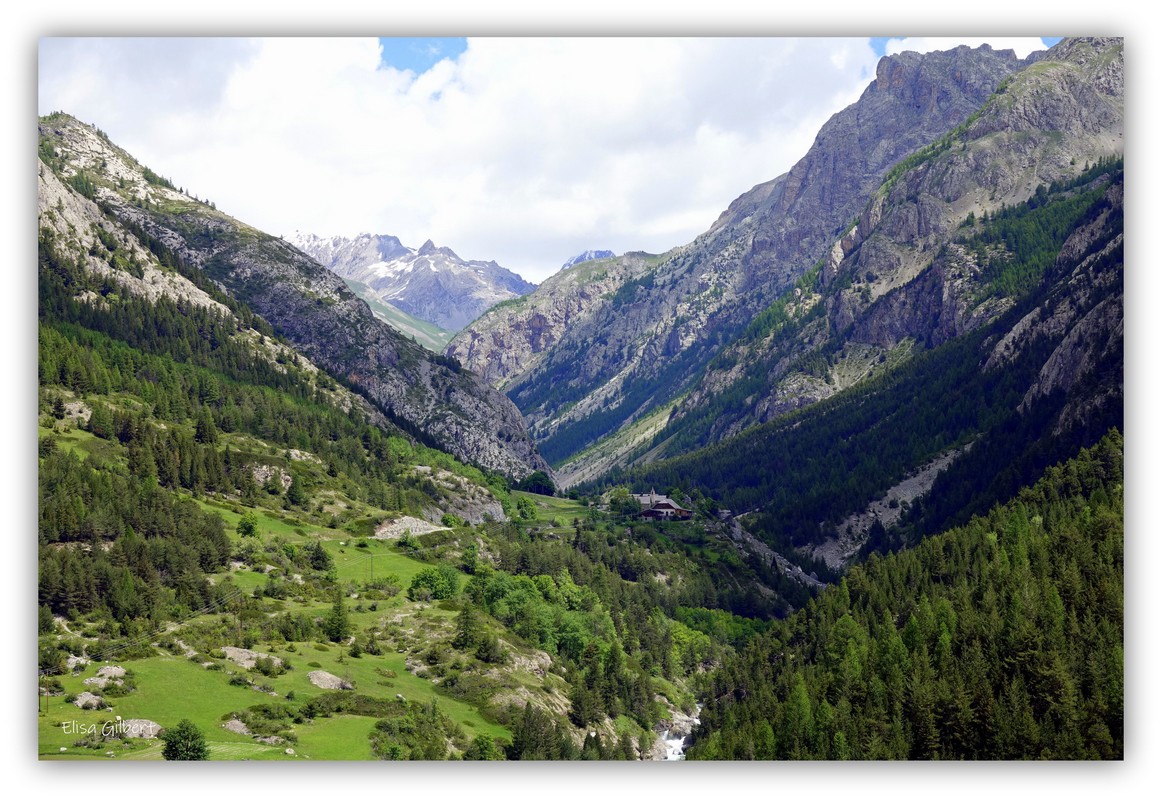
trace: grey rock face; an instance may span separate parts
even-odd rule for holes
[[[826,329],[814,323],[801,327],[793,344],[775,347],[772,336],[729,344],[674,414],[675,421],[695,413],[746,377],[766,372],[748,407],[725,410],[706,433],[710,441],[831,395],[872,374],[914,346],[933,347],[1000,317],[1012,304],[1012,298],[982,293],[982,271],[974,256],[956,241],[959,227],[969,214],[979,215],[1028,200],[1039,185],[1078,175],[1086,163],[1122,152],[1121,45],[1117,40],[1067,40],[1009,79],[945,149],[922,159],[872,196],[852,229],[834,241],[822,263],[818,295],[802,297],[789,307],[801,318],[817,303],[823,306]],[[1004,347],[1015,347],[1040,326],[1060,337],[1074,321],[1059,310],[1048,320],[1026,320],[1003,342],[993,360],[1001,360]],[[801,359],[827,346],[840,355],[823,376],[801,374]],[[1091,247],[1097,233],[1089,225],[1072,235],[1061,251],[1064,260]],[[1078,351],[1059,359],[1059,367],[1083,357]],[[1101,342],[1107,350],[1115,337],[1112,333]],[[1086,339],[1091,353],[1097,340]]]
[[[469,369],[482,376],[494,386],[503,389],[540,363],[571,328],[590,320],[596,311],[608,303],[614,291],[627,281],[641,275],[659,261],[644,254],[627,254],[623,257],[587,261],[560,272],[546,280],[536,292],[487,313],[455,337],[445,352]]]

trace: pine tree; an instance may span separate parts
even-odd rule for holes
[[[306,495],[301,480],[297,474],[295,474],[286,492],[285,498],[288,503],[292,505],[301,506],[306,500]]]
[[[161,737],[165,743],[163,754],[164,760],[209,760],[209,752],[204,735],[193,722],[187,719],[183,719],[173,728],[162,733]]]
[[[341,594],[336,591],[336,597],[331,610],[324,621],[324,633],[331,641],[339,642],[349,637],[351,633],[351,626],[346,607]]]
[[[465,602],[460,611],[457,618],[456,633],[452,642],[453,646],[459,649],[469,649],[478,643],[480,636],[480,625],[474,610],[469,603]]]

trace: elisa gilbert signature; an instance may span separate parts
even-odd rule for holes
[[[119,717],[115,720],[111,720],[100,723],[91,723],[74,720],[65,720],[61,725],[63,732],[68,735],[91,736],[99,735],[106,738],[151,738],[157,736],[162,729],[157,723],[147,720],[123,720]]]

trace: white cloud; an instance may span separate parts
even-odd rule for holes
[[[277,235],[298,229],[322,234],[370,231],[395,234],[414,247],[429,237],[469,258],[492,259],[539,281],[575,252],[592,247],[662,251],[696,237],[740,193],[785,171],[805,153],[820,125],[834,112],[858,98],[877,61],[866,39],[470,38],[466,52],[420,75],[381,68],[375,39],[265,39],[126,39],[44,40],[41,47],[40,111],[62,109],[98,126],[145,163],[238,218]]]
[[[940,50],[948,50],[964,44],[974,48],[986,43],[996,50],[1012,49],[1019,58],[1026,58],[1032,51],[1047,49],[1039,37],[909,37],[889,41],[885,48],[888,55],[909,51],[923,53]]]

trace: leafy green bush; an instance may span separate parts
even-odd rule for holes
[[[437,567],[428,567],[423,569],[414,577],[408,590],[408,598],[413,601],[431,599],[439,600],[452,597],[459,592],[459,576],[457,571],[449,565],[443,564]]]

